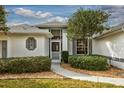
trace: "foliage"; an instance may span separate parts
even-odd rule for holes
[[[108,67],[107,58],[105,57],[99,56],[94,56],[96,55],[92,56],[85,55],[87,56],[79,55],[72,55],[74,56],[69,56],[69,60],[68,60],[71,66],[75,68],[83,69],[90,70],[97,70],[95,71],[99,70],[97,71],[107,70],[109,66]]]
[[[47,57],[42,57],[39,56],[35,57],[20,57],[5,59],[1,59],[0,62],[0,73],[21,73],[36,72],[45,71],[49,71],[51,67],[51,60]]]
[[[0,5],[0,31],[6,31],[4,32],[8,31],[8,28],[6,24],[6,17],[7,13],[2,5]]]
[[[71,16],[68,21],[68,30],[67,32],[68,38],[79,39],[83,39],[88,38],[89,42],[89,53],[87,54],[92,54],[92,37],[94,34],[101,33],[105,30],[104,29],[108,28],[107,25],[104,24],[106,23],[108,18],[111,15],[103,11],[99,10],[85,10],[81,8]]]
[[[73,37],[78,38],[91,37],[95,34],[100,32],[101,33],[106,27],[107,26],[103,24],[106,22],[107,22],[107,20],[110,15],[107,13],[103,11],[99,10],[85,10],[81,8],[76,12],[69,18],[68,25],[68,37],[71,38],[75,38]]]
[[[69,79],[14,79],[12,80],[0,80],[0,87],[3,88],[120,88],[124,87],[124,86],[118,86],[111,84],[106,83],[102,83],[96,82],[98,83],[86,81],[75,80]]]
[[[63,59],[64,63],[68,63],[68,58],[69,54],[68,51],[62,51],[62,61]]]

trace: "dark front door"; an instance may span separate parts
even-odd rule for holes
[[[7,58],[7,42],[8,41],[4,40],[2,42],[2,58]]]

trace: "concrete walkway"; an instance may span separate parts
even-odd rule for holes
[[[54,72],[61,75],[66,77],[69,78],[81,80],[85,80],[89,81],[98,82],[111,83],[111,84],[120,85],[124,86],[124,78],[113,78],[107,77],[93,76],[85,74],[82,74],[67,70],[61,67],[59,63],[52,63],[52,67],[51,67],[53,72]]]

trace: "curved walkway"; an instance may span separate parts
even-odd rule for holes
[[[51,67],[53,72],[54,72],[61,75],[66,77],[69,78],[81,80],[85,80],[89,81],[98,82],[111,83],[111,84],[120,85],[124,86],[124,78],[113,78],[107,77],[93,76],[85,74],[82,74],[71,71],[65,69],[60,66],[60,63],[52,63],[52,67]]]

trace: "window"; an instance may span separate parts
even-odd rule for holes
[[[87,39],[78,39],[77,42],[77,54],[87,54]]]
[[[29,37],[26,41],[26,48],[29,50],[34,50],[36,47],[36,41],[33,37]]]
[[[56,40],[60,40],[61,36],[60,38],[60,30],[51,30],[52,35],[53,35],[52,39]]]

